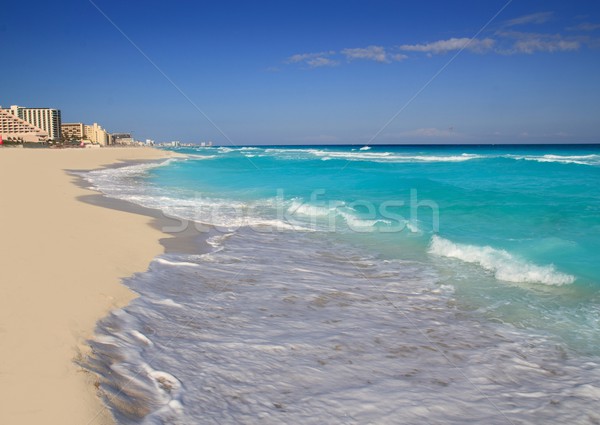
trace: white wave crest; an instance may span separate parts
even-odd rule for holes
[[[224,241],[225,241],[235,234],[236,233],[226,233],[224,234],[220,234],[209,237],[206,241],[209,245],[216,249],[221,247]]]
[[[388,220],[380,219],[366,219],[358,217],[355,213],[349,212],[350,211],[339,210],[338,213],[340,216],[344,218],[350,229],[354,230],[365,229],[370,229],[374,227],[380,223],[388,225],[392,223]]]
[[[179,158],[170,158],[163,161],[157,162],[152,162],[130,165],[121,166],[112,168],[105,168],[81,173],[77,172],[75,174],[79,175],[94,184],[98,181],[102,182],[105,180],[113,180],[119,178],[135,177],[136,176],[145,175],[149,170],[165,166],[177,161],[183,160]]]
[[[508,158],[519,160],[536,161],[536,162],[551,163],[574,164],[593,166],[600,165],[600,155],[593,154],[587,155],[556,155],[549,154],[540,156],[532,155],[507,155]]]
[[[395,154],[388,152],[370,152],[366,151],[362,148],[358,151],[350,152],[315,150],[308,150],[309,153],[322,159],[345,159],[351,161],[368,161],[390,163],[405,163],[448,162],[462,162],[485,157],[481,155],[464,153],[457,155],[417,155]]]
[[[277,159],[311,159],[316,157],[324,161],[334,159],[353,161],[368,161],[382,163],[412,163],[441,162],[460,162],[489,157],[484,155],[466,153],[450,155],[405,154],[386,151],[380,152],[376,152],[370,151],[370,147],[366,146],[355,150],[347,151],[320,149],[301,149],[269,148],[264,150],[265,154],[270,155]]]
[[[144,345],[151,346],[153,345],[153,343],[147,336],[136,330],[130,330],[131,334],[138,340],[144,344]]]
[[[474,154],[470,154],[464,153],[460,155],[435,156],[431,155],[426,155],[406,156],[405,158],[410,161],[429,162],[462,162],[471,160],[476,159],[485,158],[485,156]]]
[[[288,213],[291,215],[302,215],[310,217],[327,217],[331,215],[336,213],[337,206],[343,205],[343,203],[332,205],[334,206],[319,206],[306,203],[299,200],[294,200],[288,209]]]
[[[488,246],[483,247],[474,245],[458,244],[438,236],[433,235],[429,249],[429,253],[439,256],[457,259],[467,263],[476,264],[488,271],[493,272],[496,279],[516,283],[541,283],[549,285],[560,285],[572,283],[576,280],[574,276],[557,271],[553,265],[541,266],[529,263],[516,257],[504,250],[495,249]]]
[[[212,159],[218,157],[215,155],[209,155],[191,154],[186,154],[186,158],[187,157],[191,159],[199,160],[208,159]]]
[[[171,307],[181,308],[185,308],[182,305],[176,302],[170,298],[164,298],[166,299],[152,300],[153,305],[154,304],[163,305]]]
[[[165,265],[181,267],[185,266],[190,267],[200,267],[200,265],[195,263],[188,262],[170,261],[163,258],[156,258],[154,261]]]
[[[100,169],[82,172],[73,172],[72,174],[79,176],[90,183],[89,189],[99,191],[108,196],[120,199],[125,199],[124,194],[138,192],[131,185],[126,183],[130,180],[140,178],[147,175],[150,170],[166,166],[175,162],[186,161],[186,158],[170,158],[163,161],[157,162],[152,162],[130,165],[126,165],[121,167]]]
[[[298,199],[293,201],[288,209],[288,214],[295,218],[302,216],[308,217],[314,220],[322,220],[329,219],[329,224],[333,225],[337,218],[343,219],[350,230],[359,231],[375,230],[375,227],[379,224],[391,226],[392,221],[381,218],[364,218],[355,210],[342,201],[331,201],[326,205],[321,206],[303,202]],[[403,221],[402,226],[406,225]]]

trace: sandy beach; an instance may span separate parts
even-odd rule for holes
[[[158,159],[170,156],[168,152],[143,148],[74,149],[67,150],[1,148],[0,153],[0,233],[2,240],[0,255],[0,400],[0,424],[107,424],[113,421],[95,393],[93,376],[83,370],[74,362],[86,349],[86,339],[92,335],[96,321],[112,309],[125,305],[135,295],[120,283],[120,279],[147,268],[149,261],[163,250],[158,240],[165,235],[149,225],[151,218],[114,209],[102,208],[80,201],[79,197],[96,193],[74,185],[75,178],[65,171],[94,169],[121,161]]]

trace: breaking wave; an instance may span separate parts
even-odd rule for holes
[[[549,154],[540,156],[530,155],[509,155],[506,157],[518,160],[523,160],[547,163],[575,164],[592,166],[596,166],[600,165],[600,155],[593,154],[587,155],[558,155]]]
[[[489,246],[481,246],[462,244],[458,244],[438,236],[433,235],[429,249],[429,253],[443,257],[454,258],[467,263],[476,264],[488,271],[494,273],[495,279],[518,283],[539,283],[558,286],[575,282],[574,276],[557,271],[553,265],[540,266],[516,257],[505,250],[495,249]]]

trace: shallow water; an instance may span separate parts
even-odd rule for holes
[[[198,156],[161,165],[142,165],[88,173],[85,178],[108,195],[164,210],[169,215],[210,223],[211,252],[195,255],[170,253],[156,259],[147,271],[125,281],[142,296],[100,322],[90,367],[102,376],[102,389],[119,423],[411,423],[597,423],[600,419],[593,406],[600,396],[598,243],[600,226],[599,154],[595,148],[376,148],[217,148],[183,152]],[[411,216],[411,198],[416,191],[419,215]],[[434,225],[435,210],[424,201],[432,201],[439,209],[439,228]],[[391,200],[399,201],[383,210],[381,205]]]

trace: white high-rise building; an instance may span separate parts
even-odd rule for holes
[[[61,136],[61,111],[57,109],[47,108],[28,108],[15,105],[12,105],[8,111],[17,117],[47,132],[50,140],[58,140]]]

